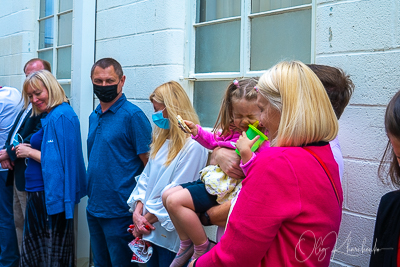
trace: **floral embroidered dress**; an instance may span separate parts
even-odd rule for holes
[[[202,181],[205,185],[207,192],[212,195],[217,195],[217,202],[221,204],[234,198],[240,190],[242,185],[241,183],[243,179],[235,179],[230,177],[222,171],[222,169],[217,165],[209,165],[200,171]],[[236,129],[232,130],[231,135],[223,136],[203,130],[200,125],[197,125],[198,129],[198,134],[191,137],[198,142],[204,147],[211,150],[215,149],[217,147],[222,147],[232,149],[236,149],[235,144],[241,134],[240,130]],[[254,152],[252,158],[245,164],[240,163],[240,166],[246,176],[251,165],[255,158],[256,154]],[[264,148],[269,147],[269,142],[264,142],[262,146],[257,151],[257,153],[263,150]]]

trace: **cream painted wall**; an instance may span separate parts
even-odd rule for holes
[[[23,66],[29,59],[36,56],[36,49],[37,45],[36,34],[35,14],[36,10],[36,6],[34,1],[4,1],[0,10],[0,39],[0,86],[11,86],[21,90],[25,76],[23,72]]]
[[[382,184],[377,177],[377,168],[387,140],[383,126],[383,115],[388,101],[400,87],[400,69],[398,65],[400,57],[400,4],[398,0],[316,0],[316,22],[315,63],[340,67],[350,74],[356,86],[355,92],[351,101],[341,118],[339,136],[345,161],[345,172],[342,185],[344,190],[343,217],[336,252],[333,257],[331,266],[367,266],[369,261],[368,249],[372,246],[372,237],[377,209],[380,197],[391,188]],[[87,56],[80,46],[79,58],[74,58],[73,86],[75,91],[83,131],[87,131],[87,103],[93,110],[90,81],[85,80],[87,69],[93,62],[90,58],[113,57],[122,63],[127,79],[124,90],[129,100],[141,107],[149,117],[153,111],[147,97],[158,85],[169,80],[178,80],[188,89],[187,82],[178,79],[185,74],[185,46],[187,22],[187,1],[127,0],[97,0],[95,51]],[[7,85],[21,88],[23,80],[22,66],[29,59],[36,56],[37,40],[36,6],[29,1],[19,1],[5,0],[0,11],[0,25],[7,25],[0,28],[0,85]],[[73,38],[82,38],[85,32],[93,36],[94,30],[85,29]],[[87,18],[89,23],[94,23],[94,17]]]
[[[183,75],[184,67],[185,22],[185,1],[167,1],[147,0],[143,1],[127,0],[97,0],[96,50],[96,60],[105,57],[112,57],[120,62],[127,78],[124,89],[127,98],[144,110],[147,116],[151,119],[152,107],[148,99],[151,92],[159,85],[170,80],[175,80],[179,81],[179,77]]]
[[[340,67],[350,74],[356,88],[349,105],[339,121],[340,125],[339,138],[344,158],[345,170],[342,184],[344,193],[343,214],[341,227],[337,244],[337,251],[333,258],[331,266],[368,266],[370,254],[367,250],[371,248],[376,214],[381,196],[392,189],[388,186],[384,186],[377,176],[377,169],[387,141],[384,129],[384,114],[386,106],[391,98],[400,88],[400,69],[398,63],[400,59],[400,17],[398,0],[382,0],[376,1],[318,0],[316,14],[316,63]]]

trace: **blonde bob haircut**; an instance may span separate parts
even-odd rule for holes
[[[301,62],[296,61],[278,63],[261,76],[257,86],[259,93],[271,103],[271,106],[280,112],[280,121],[277,134],[275,139],[271,141],[271,146],[303,146],[315,142],[323,141],[328,142],[334,139],[338,133],[338,122],[327,94],[320,80],[311,69]]]
[[[68,102],[67,98],[63,89],[56,79],[49,71],[45,70],[41,70],[36,72],[35,72],[28,76],[25,81],[23,85],[23,90],[22,94],[24,101],[24,108],[26,109],[30,102],[30,98],[27,94],[28,87],[38,90],[42,91],[42,85],[46,88],[48,92],[48,101],[47,110],[50,110],[55,107],[63,103],[64,102]],[[32,107],[32,116],[35,116],[41,113],[33,104]]]
[[[165,105],[169,120],[169,129],[162,129],[155,125],[153,132],[153,140],[151,144],[150,157],[154,159],[157,153],[165,142],[167,138],[170,140],[168,148],[168,153],[167,160],[164,165],[168,166],[181,150],[185,144],[190,135],[183,132],[179,127],[176,118],[178,114],[185,120],[189,120],[196,124],[199,124],[199,119],[186,93],[180,84],[174,81],[170,81],[157,87],[149,98],[152,103],[155,102]]]

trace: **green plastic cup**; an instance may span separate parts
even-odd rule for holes
[[[260,136],[260,137],[253,145],[251,149],[252,152],[255,152],[261,145],[264,141],[268,140],[268,137],[260,131],[254,126],[250,124],[249,123],[249,127],[247,131],[246,132],[247,137],[251,140],[255,138],[256,136]],[[236,153],[240,156],[240,153],[238,149],[235,149]]]

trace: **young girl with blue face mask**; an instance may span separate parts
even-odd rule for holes
[[[153,134],[149,160],[142,174],[136,178],[137,184],[128,200],[128,204],[133,212],[133,222],[135,226],[133,230],[133,235],[151,243],[153,248],[153,254],[147,263],[147,267],[160,266],[169,266],[174,258],[179,248],[179,238],[171,219],[163,205],[161,197],[163,190],[171,184],[181,184],[195,180],[199,172],[206,164],[208,151],[195,141],[191,139],[189,134],[182,132],[179,128],[175,118],[179,114],[199,123],[199,119],[187,95],[179,83],[172,81],[158,86],[150,96],[155,112],[152,117],[154,123]]]

